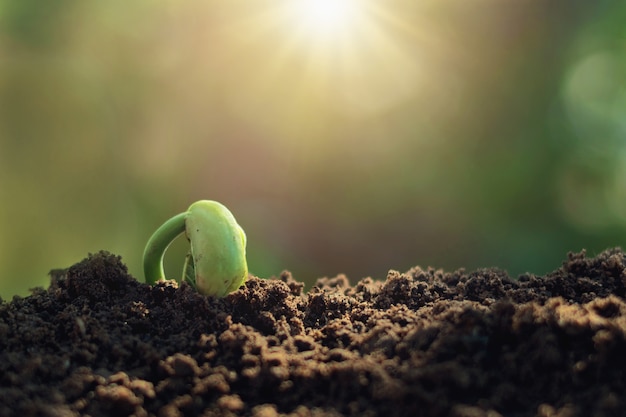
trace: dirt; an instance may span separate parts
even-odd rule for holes
[[[321,279],[308,291],[286,271],[273,280],[250,277],[244,287],[222,299],[201,296],[187,285],[168,281],[149,287],[130,276],[120,258],[102,251],[65,270],[53,271],[50,288],[33,290],[32,295],[0,304],[0,416],[256,416],[461,416],[626,416],[626,286],[625,253],[616,248],[589,259],[584,252],[570,255],[560,268],[545,276],[525,275],[513,279],[500,269],[450,272],[416,267],[405,273],[390,271],[385,282],[365,278],[352,287],[345,276]]]

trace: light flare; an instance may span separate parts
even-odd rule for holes
[[[319,40],[323,38],[336,36],[343,32],[352,30],[355,23],[360,12],[359,0],[292,0],[292,8],[294,22],[301,32],[312,39]]]

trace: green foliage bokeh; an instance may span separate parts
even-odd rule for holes
[[[353,282],[365,276],[383,280],[388,269],[406,270],[415,265],[452,269],[497,266],[513,273],[544,273],[558,266],[566,252],[586,249],[591,253],[623,244],[626,222],[626,4],[619,2],[478,0],[363,2],[369,14],[357,33],[319,44],[305,38],[280,10],[281,1],[104,2],[0,0],[0,293],[4,299],[48,283],[47,271],[74,263],[101,248],[122,255],[132,274],[142,280],[141,255],[148,236],[166,219],[200,199],[218,200],[227,205],[247,232],[250,272],[267,278],[288,268],[302,281],[345,272]],[[167,273],[179,275],[186,246],[181,238],[168,255]]]

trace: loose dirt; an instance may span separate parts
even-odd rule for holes
[[[612,249],[590,259],[583,253],[571,254],[559,269],[545,276],[523,275],[515,279],[498,269],[450,272],[416,267],[405,273],[390,271],[385,282],[365,278],[352,287],[345,276],[321,279],[307,293],[288,271],[271,280],[251,277],[241,289],[225,298],[215,299],[197,294],[187,285],[166,281],[151,287],[134,279],[118,257],[101,251],[64,271],[53,271],[50,288],[33,290],[32,295],[0,303],[0,416],[258,416],[462,416],[626,416],[626,260],[621,249]]]

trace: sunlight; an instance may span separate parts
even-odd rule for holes
[[[236,23],[224,26],[225,33],[238,41],[228,51],[243,51],[241,57],[254,57],[254,71],[242,64],[240,75],[228,70],[229,76],[238,80],[237,88],[229,93],[229,98],[237,107],[250,108],[256,97],[279,94],[285,109],[280,118],[281,126],[300,131],[305,123],[315,120],[320,109],[332,109],[335,113],[359,117],[384,111],[412,97],[424,83],[432,84],[424,70],[425,62],[422,56],[428,55],[429,42],[434,42],[426,33],[427,21],[418,25],[406,19],[418,11],[413,7],[396,10],[374,0],[281,0],[271,8],[255,6],[245,15],[238,15]],[[259,103],[260,108],[254,110],[255,118],[265,110],[264,104]],[[426,47],[420,49],[413,47],[415,41]],[[284,138],[294,135],[290,131]],[[211,55],[211,62],[218,62]]]
[[[349,30],[356,19],[358,12],[358,0],[294,0],[292,4],[293,8],[295,22],[306,35],[315,38],[321,38],[336,35],[345,30]]]

